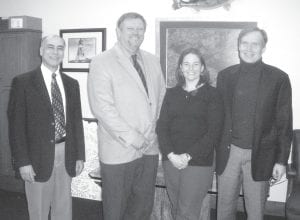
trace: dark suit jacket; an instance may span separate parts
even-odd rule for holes
[[[268,181],[272,174],[273,167],[275,163],[286,164],[289,156],[290,148],[292,137],[292,106],[291,87],[288,75],[282,71],[275,67],[262,63],[262,70],[258,88],[255,110],[254,127],[254,135],[252,145],[252,175],[255,181]],[[217,87],[223,98],[225,114],[225,118],[223,132],[220,144],[217,149],[216,166],[216,172],[220,175],[224,170],[228,160],[230,149],[232,130],[232,105],[235,87],[239,76],[240,65],[235,65],[227,68],[219,73],[217,81]]]
[[[55,126],[51,103],[43,77],[40,68],[18,76],[13,79],[8,108],[9,132],[9,136],[12,153],[13,163],[18,172],[19,167],[31,164],[36,174],[35,181],[44,182],[50,178],[52,171],[54,162],[55,138]],[[75,176],[75,168],[76,160],[85,160],[84,136],[83,131],[80,96],[79,86],[77,81],[62,73],[61,75],[64,86],[66,98],[66,131],[65,154],[65,164],[67,172],[71,177]]]

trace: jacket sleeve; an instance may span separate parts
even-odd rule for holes
[[[206,134],[197,142],[188,149],[187,153],[191,155],[192,157],[201,158],[206,158],[214,149],[218,143],[223,126],[224,113],[223,110],[223,103],[221,98],[218,92],[215,89],[214,93],[211,93],[207,113],[208,111],[207,119],[208,125]]]
[[[12,157],[14,168],[18,169],[23,166],[30,165],[31,163],[30,159],[28,155],[28,142],[26,136],[26,102],[24,85],[22,83],[18,78],[14,78],[12,82],[10,96],[7,113],[8,113],[9,131],[9,140],[11,148]]]
[[[97,60],[92,60],[90,67],[90,72],[88,78],[88,92],[90,105],[93,113],[98,120],[105,129],[110,135],[112,137],[122,145],[125,147],[129,147],[133,145],[138,146],[142,146],[145,140],[144,136],[141,133],[130,126],[119,113],[116,104],[114,100],[114,93],[112,85],[112,80],[110,74],[103,65],[103,61]]]
[[[276,123],[278,139],[278,147],[277,151],[276,162],[282,164],[286,165],[287,163],[290,151],[291,144],[293,132],[293,126],[292,121],[293,123],[292,114],[292,94],[290,82],[288,76],[286,76],[280,86],[278,97],[276,105]]]

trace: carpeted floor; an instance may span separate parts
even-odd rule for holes
[[[0,220],[29,220],[25,195],[20,193],[8,192],[0,190]],[[73,198],[73,220],[103,220],[102,213],[102,203],[100,202],[89,200]],[[282,217],[269,216],[265,216],[264,220],[286,220]],[[245,213],[237,213],[237,220],[246,220]],[[216,220],[216,214],[215,210],[211,210],[211,220]]]
[[[25,195],[21,193],[9,192],[4,191],[0,190],[0,220],[29,220]],[[103,219],[102,216],[102,203],[100,202],[89,200],[73,198],[73,220],[99,220]]]

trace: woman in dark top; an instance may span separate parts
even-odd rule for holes
[[[211,186],[213,177],[213,166],[214,148],[218,142],[219,137],[223,122],[223,112],[221,99],[216,89],[209,85],[209,74],[206,68],[205,62],[202,56],[198,50],[194,48],[190,48],[183,51],[179,58],[176,73],[178,84],[174,87],[167,90],[163,103],[159,119],[157,125],[157,131],[160,148],[162,154],[164,173],[167,190],[172,206],[172,213],[174,220],[198,220],[203,199]]]

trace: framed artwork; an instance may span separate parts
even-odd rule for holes
[[[175,73],[177,62],[181,52],[185,49],[191,47],[198,48],[203,55],[208,69],[210,73],[211,84],[214,86],[216,82],[217,73],[221,70],[231,65],[239,63],[239,60],[237,46],[237,39],[240,31],[244,28],[257,26],[257,22],[210,22],[188,21],[158,21],[156,25],[157,31],[157,52],[160,58],[162,69],[166,79],[167,87],[171,87],[175,86],[177,82],[176,80]]]
[[[89,64],[92,58],[106,49],[106,28],[93,28],[91,29],[60,29],[60,36],[65,40],[66,46],[65,51],[65,55],[61,65],[61,70],[67,72],[89,72]]]

